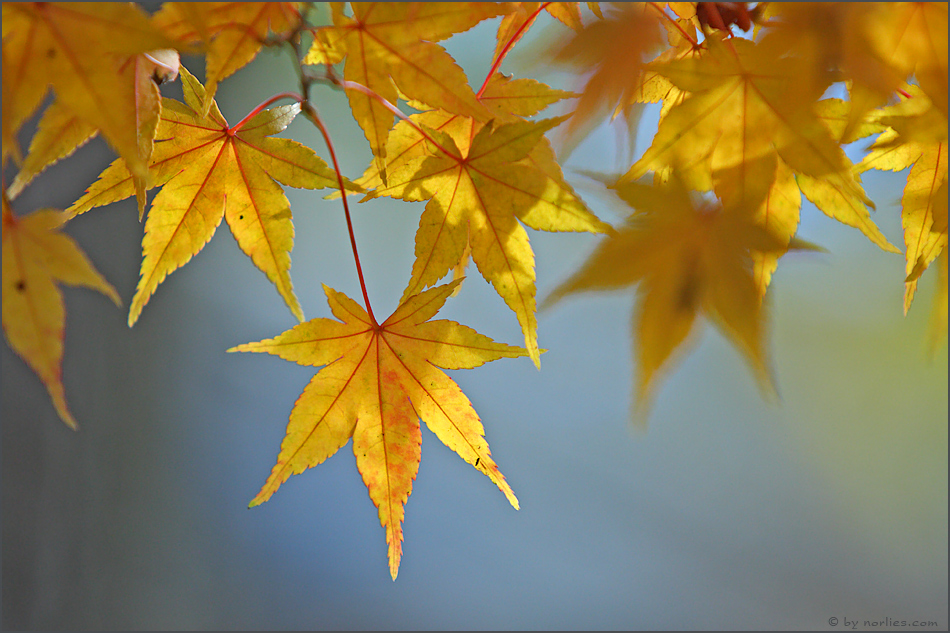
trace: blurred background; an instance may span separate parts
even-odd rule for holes
[[[525,359],[496,361],[475,371],[450,371],[482,417],[493,455],[522,503],[516,512],[493,485],[423,429],[423,459],[406,511],[404,554],[397,583],[388,574],[385,537],[348,445],[323,464],[289,480],[267,504],[247,510],[275,461],[290,410],[314,371],[270,356],[224,353],[233,345],[275,336],[296,323],[274,288],[239,250],[224,222],[201,254],[162,283],[132,330],[125,324],[141,261],[141,225],[132,199],[80,215],[66,227],[124,299],[124,310],[92,291],[64,288],[67,313],[64,371],[67,400],[82,429],[74,433],[59,420],[40,381],[6,345],[2,346],[2,620],[4,629],[830,629],[829,620],[919,620],[947,628],[947,345],[930,357],[925,345],[935,274],[927,272],[909,315],[902,316],[903,258],[877,249],[859,232],[832,221],[805,202],[800,236],[829,250],[784,258],[770,288],[771,349],[781,400],[764,402],[742,358],[713,327],[705,327],[695,348],[662,384],[645,433],[631,425],[633,292],[579,295],[540,315],[541,371]],[[289,191],[297,233],[291,275],[307,317],[329,316],[321,284],[360,297],[341,206],[318,192]],[[355,229],[375,312],[391,313],[408,279],[420,206],[380,198],[354,208]],[[70,205],[112,159],[112,151],[99,138],[39,177],[13,204],[15,213]],[[287,53],[263,51],[256,61],[221,84],[216,101],[232,123],[272,94],[297,86]],[[593,211],[608,222],[620,221],[623,209],[601,187],[570,170],[622,171],[615,130],[605,124],[571,154],[564,171]],[[473,272],[441,314],[503,342],[522,343],[516,319],[481,277]],[[544,297],[584,261],[601,237],[529,231],[537,260],[539,297]],[[342,94],[320,87],[313,94],[350,178],[358,178],[371,156]],[[892,243],[902,244],[899,209],[906,173],[869,172],[864,185],[879,208],[873,217]],[[477,89],[489,68],[497,18],[445,43]],[[328,156],[319,134],[302,116],[284,133]],[[501,70],[534,77],[528,40]],[[544,15],[528,38],[551,37],[562,28]],[[656,129],[656,113],[644,114],[640,152]],[[184,64],[203,81],[203,63],[185,57]],[[557,87],[574,88],[565,75],[546,74]],[[180,99],[178,83],[162,90]]]

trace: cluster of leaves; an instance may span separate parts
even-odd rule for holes
[[[471,368],[502,357],[527,356],[540,368],[534,257],[525,228],[607,234],[588,262],[548,298],[549,304],[572,292],[637,286],[638,404],[645,408],[676,351],[685,349],[700,312],[718,326],[747,358],[766,390],[771,389],[763,300],[778,262],[788,250],[818,248],[795,238],[803,195],[829,216],[858,229],[880,248],[898,253],[873,223],[859,174],[869,169],[910,170],[902,202],[907,275],[904,311],[910,307],[920,275],[939,257],[940,280],[933,315],[933,346],[941,344],[947,328],[947,4],[587,3],[592,15],[583,18],[578,3],[331,3],[328,24],[316,23],[314,7],[304,3],[168,3],[151,17],[130,3],[3,4],[3,162],[14,161],[20,170],[3,195],[3,328],[9,343],[43,380],[61,417],[72,427],[61,378],[64,308],[54,281],[89,286],[120,300],[61,227],[71,217],[135,195],[146,219],[140,280],[128,314],[131,327],[162,281],[200,252],[224,217],[242,250],[271,281],[300,324],[272,339],[239,346],[230,351],[264,352],[319,369],[296,403],[274,469],[252,504],[265,502],[288,478],[324,461],[352,438],[357,464],[386,531],[392,577],[399,568],[404,510],[421,457],[420,418],[448,446],[493,481],[517,509],[518,501],[490,455],[481,422],[464,393],[441,369]],[[326,287],[332,318],[306,321],[291,284],[292,212],[281,186],[335,190],[346,216],[365,306]],[[644,103],[662,103],[659,127],[650,147],[624,174],[601,178],[633,211],[617,229],[597,218],[565,179],[547,133],[560,125],[568,147],[609,116],[634,122]],[[423,201],[409,283],[395,312],[380,323],[370,307],[350,219],[349,196]],[[119,156],[69,209],[14,216],[10,204],[35,176],[100,132]],[[253,59],[264,45],[289,47],[299,60],[300,91],[277,94],[232,126],[213,101],[218,84]],[[524,335],[524,348],[498,343],[456,322],[432,319],[460,285],[470,259],[515,315]],[[564,39],[551,45],[546,57],[578,72],[578,93],[554,89],[532,78],[512,78],[497,72],[500,63],[544,10],[563,24]],[[308,95],[315,81],[342,89],[374,156],[362,177],[351,181],[341,175],[330,136]],[[491,70],[477,91],[439,41],[500,16]],[[301,113],[324,133],[333,167],[297,141],[275,137]],[[15,137],[52,88],[55,98],[45,110],[25,156]],[[206,63],[204,86],[178,62],[178,51],[202,53]],[[874,134],[877,138],[860,164],[852,165],[841,146]],[[573,114],[539,120],[534,116],[564,98],[577,98]],[[161,97],[157,84],[180,75],[185,102]],[[847,85],[849,100],[823,98],[830,85]],[[402,101],[416,112],[408,116],[395,106]],[[147,190],[162,187],[148,205]],[[267,108],[282,98],[293,104]]]

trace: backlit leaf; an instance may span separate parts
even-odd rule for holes
[[[301,365],[325,366],[314,376],[294,406],[282,447],[270,476],[250,505],[255,506],[267,501],[292,474],[298,474],[328,459],[352,437],[356,462],[386,532],[391,575],[395,581],[402,553],[404,506],[411,492],[421,456],[420,417],[444,444],[491,479],[517,510],[519,503],[491,456],[480,419],[459,387],[439,369],[472,368],[500,358],[525,356],[525,349],[497,343],[465,326],[446,320],[430,321],[460,281],[456,281],[407,298],[386,321],[379,326],[363,308],[343,294],[325,287],[329,305],[337,320],[319,318],[303,323],[275,338],[238,346],[228,351],[266,352]]]
[[[158,91],[151,79],[151,70],[142,70],[151,63],[140,54],[170,47],[174,43],[150,25],[147,16],[132,3],[3,3],[3,103],[3,155],[20,155],[13,134],[39,104],[50,84],[61,106],[70,110],[89,125],[101,131],[104,137],[127,164],[143,191],[160,104]]]
[[[621,180],[635,181],[648,172],[690,165],[694,171],[685,178],[690,187],[703,191],[710,183],[727,206],[754,207],[761,204],[772,184],[778,157],[798,175],[797,181],[804,195],[829,216],[858,229],[882,249],[897,252],[872,221],[867,207],[873,207],[845,154],[813,108],[819,93],[809,93],[787,79],[803,72],[800,61],[788,58],[772,58],[752,41],[737,39],[724,44],[710,35],[707,53],[699,57],[674,60],[650,66],[691,95],[664,117],[650,147]],[[708,155],[708,162],[695,160]]]
[[[320,30],[321,36],[304,63],[324,63],[327,45],[347,51],[343,78],[369,88],[393,105],[399,99],[397,88],[408,97],[451,112],[484,120],[488,118],[488,112],[477,100],[462,70],[437,42],[455,33],[466,31],[480,22],[503,12],[503,7],[493,3],[380,3],[351,3],[353,14],[351,18],[338,11],[333,12],[334,25]],[[386,176],[384,161],[388,136],[394,121],[394,114],[370,95],[348,88],[347,94],[353,114],[366,136],[377,162],[377,166],[384,180]]]
[[[191,44],[201,43],[206,54],[206,74],[205,93],[199,113],[205,116],[211,106],[219,82],[233,74],[256,57],[269,33],[282,34],[293,30],[300,22],[300,2],[165,2],[153,18],[153,23],[172,38]]]
[[[282,106],[259,113],[238,130],[232,130],[213,102],[207,116],[199,115],[205,94],[197,80],[182,66],[185,104],[166,98],[149,174],[151,185],[163,187],[152,203],[144,229],[142,274],[129,313],[129,325],[134,324],[145,304],[166,276],[189,261],[210,240],[223,216],[242,250],[275,285],[296,318],[303,321],[303,314],[293,290],[289,272],[294,233],[289,203],[277,182],[290,186],[313,189],[338,185],[335,173],[312,150],[292,140],[268,137],[284,129],[299,112],[299,105]],[[127,197],[134,192],[130,174],[119,161],[109,166],[83,196],[68,211],[74,215]]]
[[[61,419],[72,428],[79,428],[67,406],[62,380],[62,363],[65,314],[62,295],[55,282],[88,287],[100,291],[120,306],[120,301],[115,289],[97,272],[73,239],[60,231],[68,216],[59,210],[40,210],[23,217],[13,216],[5,195],[3,201],[2,246],[2,321],[4,333],[10,346],[36,373],[44,384]]]
[[[541,154],[532,155],[541,145],[544,133],[563,119],[550,119],[536,123],[527,121],[483,126],[472,139],[469,124],[448,125],[449,113],[423,113],[417,120],[429,122],[444,121],[443,131],[429,130],[440,145],[423,152],[418,144],[419,133],[407,124],[393,133],[389,156],[400,157],[399,163],[391,168],[389,184],[377,186],[367,197],[385,195],[412,201],[429,200],[420,220],[412,276],[403,298],[437,282],[461,261],[467,245],[471,244],[471,256],[480,272],[516,314],[523,331],[529,356],[539,366],[536,313],[534,256],[521,223],[538,230],[607,232],[611,228],[592,215],[558,174],[551,173],[552,164]]]
[[[666,186],[650,186],[635,182],[618,185],[615,192],[636,210],[625,226],[605,240],[578,272],[554,291],[544,304],[550,305],[569,294],[583,291],[612,290],[637,285],[637,303],[633,326],[639,376],[635,389],[636,403],[645,409],[651,399],[659,375],[667,369],[675,355],[682,351],[694,329],[697,316],[702,313],[718,327],[746,357],[766,391],[770,393],[774,390],[765,347],[766,316],[753,275],[752,257],[754,253],[781,254],[788,242],[744,214],[725,211],[719,205],[695,202],[680,182],[673,178]]]

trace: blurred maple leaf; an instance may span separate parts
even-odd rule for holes
[[[2,326],[9,345],[38,375],[47,389],[58,414],[67,425],[75,429],[79,427],[67,407],[62,379],[62,364],[65,315],[62,295],[54,282],[83,286],[98,290],[120,305],[119,297],[115,290],[95,269],[73,239],[60,231],[68,216],[60,211],[47,209],[36,211],[24,217],[14,217],[4,194],[2,213]]]
[[[285,129],[301,109],[298,104],[264,110],[239,127],[230,128],[213,101],[206,117],[199,114],[206,93],[200,83],[182,66],[185,104],[166,98],[155,149],[150,164],[150,184],[164,187],[152,202],[145,228],[141,277],[130,308],[129,325],[134,324],[145,304],[166,276],[189,261],[210,239],[224,216],[242,250],[275,285],[296,318],[303,322],[303,314],[293,290],[289,272],[294,233],[288,200],[275,180],[290,186],[313,189],[337,186],[336,173],[309,148],[289,139],[267,138]],[[96,182],[67,211],[76,214],[129,197],[134,192],[130,173],[118,160],[105,169]]]
[[[89,139],[89,130],[100,130],[106,140],[124,160],[137,181],[139,194],[144,194],[147,165],[151,152],[160,109],[160,95],[150,76],[155,66],[143,53],[173,46],[174,42],[153,27],[143,11],[131,3],[3,3],[3,163],[10,154],[19,161],[22,157],[14,134],[39,105],[50,86],[55,90],[58,107],[70,111],[82,123],[76,123],[84,132],[68,141]],[[24,177],[34,175],[49,163],[69,154],[76,147],[54,143],[47,153],[34,159]],[[62,120],[64,114],[56,113],[57,120]]]
[[[661,30],[656,10],[641,3],[611,3],[603,19],[593,22],[551,46],[548,52],[554,64],[571,67],[585,79],[573,116],[566,129],[565,140],[569,150],[582,135],[589,133],[606,115],[614,112],[618,107],[633,102],[642,82],[642,74],[645,58],[661,45]]]
[[[782,254],[787,248],[787,240],[760,226],[746,209],[725,209],[717,203],[695,202],[683,184],[675,178],[658,187],[635,182],[615,185],[617,195],[636,210],[617,234],[607,237],[580,270],[544,300],[547,307],[569,294],[585,291],[618,289],[638,284],[633,336],[637,342],[639,377],[635,390],[636,404],[647,410],[658,376],[678,350],[682,352],[699,313],[704,312],[746,357],[763,387],[770,394],[774,389],[765,349],[765,311],[753,277],[752,258],[753,253]]]
[[[668,61],[650,66],[690,95],[662,118],[651,146],[623,177],[622,182],[635,181],[649,171],[664,171],[674,167],[691,188],[702,191],[713,189],[726,205],[753,207],[762,204],[774,181],[779,158],[795,172],[797,184],[805,196],[830,217],[860,230],[874,243],[886,251],[897,252],[871,220],[868,207],[873,207],[843,150],[819,116],[814,105],[820,94],[816,88],[787,81],[802,72],[802,61],[791,58],[772,58],[751,40],[731,39],[727,45],[711,35],[705,41],[709,50],[702,56]]]
[[[947,229],[948,127],[946,114],[934,105],[919,86],[907,86],[907,96],[898,104],[874,112],[874,120],[888,127],[871,146],[869,152],[857,167],[861,171],[872,169],[900,171],[910,167],[902,199],[902,221],[906,251],[906,269],[904,311],[908,311],[912,303],[920,276],[947,249]],[[935,300],[937,305],[943,304],[942,315],[939,309],[935,314],[933,329],[942,330],[946,334],[946,307],[947,300],[946,261],[941,262],[943,269]],[[933,345],[939,344],[942,337],[938,337]]]
[[[250,503],[252,507],[267,501],[292,474],[298,474],[328,459],[352,437],[356,462],[387,535],[391,576],[395,581],[402,552],[404,505],[410,495],[421,457],[420,417],[442,442],[494,482],[517,510],[519,503],[491,456],[482,424],[463,391],[439,369],[473,368],[490,361],[527,355],[523,348],[497,343],[467,327],[448,320],[431,321],[460,280],[408,297],[381,326],[354,300],[325,286],[329,306],[338,320],[319,318],[299,325],[272,339],[237,346],[227,351],[265,352],[302,365],[325,366],[314,376],[294,406],[277,461],[261,491]]]
[[[945,115],[947,111],[947,4],[920,2],[885,3],[867,2],[785,2],[768,4],[769,28],[760,42],[777,56],[794,55],[805,62],[797,78],[800,85],[819,85],[836,81],[849,81],[852,110],[847,124],[845,137],[860,123],[871,109],[885,104],[911,75],[915,75]]]
[[[147,161],[151,156],[161,111],[161,97],[157,84],[177,78],[179,66],[178,53],[171,48],[128,57],[119,68],[119,75],[124,87],[132,89],[115,96],[127,99],[127,104],[135,113],[138,129],[139,155]],[[39,173],[51,165],[68,156],[99,133],[98,128],[78,115],[57,99],[45,110],[30,144],[29,151],[7,193],[12,201]],[[139,174],[133,178],[141,219],[146,203],[147,178]]]
[[[206,115],[211,106],[219,82],[228,77],[255,58],[269,33],[285,34],[293,31],[301,22],[301,3],[291,2],[165,2],[153,18],[153,24],[174,39],[193,45],[200,43],[206,55],[206,71],[205,94],[198,110],[199,114]]]

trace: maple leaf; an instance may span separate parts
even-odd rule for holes
[[[301,22],[300,3],[285,2],[164,2],[162,7],[153,17],[153,24],[174,39],[190,44],[202,43],[206,57],[206,74],[205,93],[198,112],[204,116],[208,113],[219,82],[228,77],[254,59],[262,47],[269,32],[280,34],[292,32]]]
[[[471,122],[439,111],[413,116],[422,123],[438,123],[443,130],[430,129],[428,143],[434,139],[439,148],[422,149],[419,130],[408,124],[395,126],[387,156],[392,156],[388,185],[380,184],[363,199],[385,195],[411,201],[430,200],[420,219],[411,279],[404,296],[434,284],[462,261],[468,247],[482,277],[490,282],[518,319],[525,336],[525,345],[532,360],[539,366],[534,258],[525,230],[518,221],[536,230],[606,232],[612,229],[595,217],[564,181],[549,146],[542,142],[543,134],[563,121],[564,117],[535,122],[519,120],[498,125],[486,124],[471,138]],[[377,184],[381,178],[370,175],[359,182]]]
[[[37,130],[32,139],[28,153],[7,192],[8,197],[12,200],[40,173],[49,166],[68,156],[98,134],[98,129],[55,100],[44,112],[37,126]]]
[[[660,22],[667,32],[667,39],[670,46],[661,52],[645,66],[639,77],[638,86],[627,92],[626,101],[619,104],[613,116],[619,114],[620,109],[638,103],[663,103],[661,119],[671,107],[678,104],[686,97],[687,93],[681,90],[662,74],[650,69],[651,65],[655,65],[672,60],[698,56],[703,50],[697,42],[697,31],[689,16],[695,16],[695,7],[690,3],[671,3],[671,6],[685,4],[692,10],[676,19],[662,14],[665,19]],[[675,7],[682,11],[682,7]]]
[[[847,130],[857,126],[871,109],[884,104],[910,75],[915,75],[943,112],[947,113],[947,3],[845,3],[770,3],[770,10],[773,15],[768,32],[762,40],[763,45],[774,49],[778,55],[789,53],[805,60],[804,72],[798,78],[799,83],[824,81],[830,74],[833,81],[849,81],[852,107]]]
[[[916,86],[907,86],[909,96],[896,105],[877,110],[874,120],[888,127],[871,146],[870,150],[857,168],[862,171],[872,169],[899,171],[911,167],[902,198],[902,221],[906,251],[906,272],[904,306],[905,313],[910,309],[921,273],[945,250],[947,243],[947,177],[948,173],[947,150],[948,129],[946,114],[935,107],[922,89]]]
[[[149,24],[147,16],[132,3],[3,3],[3,158],[20,155],[14,135],[39,104],[51,84],[59,103],[99,131],[138,178],[142,192],[159,108],[159,95],[156,87],[149,78],[151,73],[141,70],[150,64],[141,54],[157,49],[169,48],[174,43]]]
[[[702,191],[713,189],[725,204],[757,208],[764,200],[774,180],[779,158],[794,170],[800,191],[828,216],[862,231],[870,240],[884,250],[897,252],[870,218],[868,207],[872,207],[850,162],[813,106],[819,94],[789,80],[802,72],[800,59],[772,57],[750,40],[734,39],[725,45],[711,34],[705,41],[709,50],[702,56],[661,62],[650,67],[690,94],[682,103],[671,109],[661,121],[651,146],[620,181],[633,182],[648,172],[667,170],[675,165],[690,188]]]
[[[11,201],[40,173],[51,165],[68,156],[99,133],[99,129],[56,100],[45,110],[30,144],[29,151],[7,193]],[[132,92],[138,123],[140,156],[147,160],[151,154],[161,109],[160,94],[155,84],[172,81],[177,77],[179,65],[177,50],[166,49],[130,57],[120,69],[123,81],[134,84]],[[140,218],[144,211],[145,203],[146,178],[137,175],[135,182]]]
[[[517,510],[518,501],[492,458],[480,420],[460,387],[439,369],[473,368],[498,358],[526,356],[525,349],[497,343],[467,327],[448,320],[431,321],[460,280],[408,297],[381,326],[348,296],[324,286],[330,308],[339,321],[320,317],[299,325],[272,339],[237,346],[227,351],[265,352],[302,365],[324,366],[312,379],[294,406],[277,462],[259,494],[249,503],[252,507],[267,501],[290,476],[322,463],[352,438],[356,462],[386,532],[391,575],[395,581],[402,552],[404,505],[408,499],[421,457],[420,417],[441,441],[493,481]]]
[[[511,2],[509,11],[502,19],[496,35],[496,45],[492,60],[493,64],[497,61],[505,49],[509,49],[518,42],[536,18],[542,7],[553,17],[575,31],[582,28],[582,22],[578,2]]]
[[[406,96],[445,110],[483,120],[489,118],[487,110],[478,102],[462,70],[438,42],[454,34],[468,30],[483,20],[501,14],[505,8],[495,3],[418,3],[351,3],[354,17],[348,17],[337,7],[332,13],[334,26],[320,29],[311,51],[304,60],[305,64],[327,63],[327,47],[345,52],[344,79],[369,88],[391,104],[397,103],[400,91]],[[363,130],[384,180],[386,143],[395,115],[376,99],[358,90],[346,89],[353,116]]]
[[[752,253],[780,254],[786,250],[788,242],[757,223],[745,209],[731,209],[707,203],[696,204],[680,180],[674,178],[664,185],[650,186],[635,182],[616,185],[616,194],[636,210],[624,227],[604,241],[578,272],[553,292],[545,301],[546,308],[570,293],[617,289],[638,284],[638,303],[633,331],[638,347],[639,379],[635,389],[636,403],[646,409],[659,373],[666,368],[676,351],[682,349],[692,331],[698,314],[702,312],[717,325],[750,362],[763,388],[770,393],[773,389],[765,348],[765,314],[753,275]]]
[[[554,45],[548,52],[555,64],[572,67],[586,79],[572,119],[566,129],[565,138],[570,147],[582,132],[591,130],[604,115],[629,102],[640,86],[644,57],[661,44],[657,12],[641,3],[612,3],[604,19],[591,23]]]
[[[48,209],[36,211],[24,217],[14,217],[4,194],[2,216],[2,326],[9,345],[37,374],[47,389],[57,412],[62,420],[74,430],[79,426],[67,407],[62,379],[62,363],[65,314],[62,295],[55,282],[88,287],[99,291],[111,298],[117,305],[121,304],[115,289],[98,273],[72,238],[59,230],[68,218],[64,212]]]
[[[145,304],[166,276],[189,261],[209,241],[224,216],[240,248],[272,282],[298,320],[303,321],[303,313],[293,291],[289,271],[294,232],[288,200],[275,180],[289,186],[313,189],[337,186],[336,174],[312,150],[292,140],[268,137],[286,128],[301,108],[296,104],[264,110],[238,128],[230,128],[213,101],[206,117],[199,114],[205,94],[201,84],[183,66],[181,70],[185,103],[166,98],[149,171],[151,185],[164,187],[153,201],[146,221],[141,276],[130,310],[129,325],[134,324]],[[130,173],[120,161],[111,164],[76,203],[66,210],[74,215],[131,196],[134,189]]]
[[[788,245],[794,237],[800,221],[801,194],[793,172],[780,158],[776,164],[776,174],[764,200],[753,216],[755,223],[765,229],[781,243]],[[764,296],[783,252],[774,249],[765,251],[752,251],[754,281],[759,297]]]

